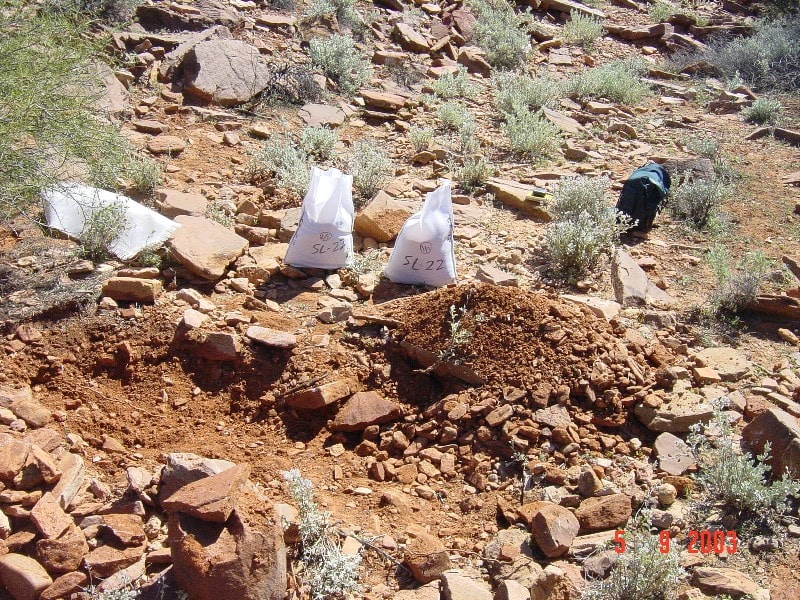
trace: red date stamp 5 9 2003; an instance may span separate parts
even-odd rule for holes
[[[687,534],[687,551],[691,554],[734,554],[738,547],[737,535],[735,530],[724,531],[720,530],[713,531],[705,530],[689,530]],[[671,546],[671,534],[669,530],[663,530],[658,533],[659,543],[658,550],[662,553],[669,553]],[[626,544],[623,530],[616,530],[614,537],[614,551],[622,555],[626,550]]]

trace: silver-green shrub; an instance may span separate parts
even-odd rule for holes
[[[723,201],[733,193],[733,186],[720,177],[712,176],[711,177],[682,180],[678,180],[671,190],[668,205],[671,214],[678,219],[686,221],[698,229],[706,229],[719,212]]]
[[[333,155],[336,144],[338,141],[338,135],[335,130],[323,127],[306,126],[300,133],[300,145],[307,155],[323,162],[328,161]]]
[[[755,100],[751,106],[742,110],[742,115],[745,121],[761,125],[776,125],[780,120],[783,107],[780,101],[774,98],[760,97]]]
[[[449,101],[440,105],[437,109],[436,113],[438,118],[447,129],[458,130],[462,129],[468,123],[474,122],[474,118],[465,105],[455,101]]]
[[[585,70],[570,77],[565,84],[565,91],[570,96],[583,99],[605,99],[618,103],[631,105],[637,103],[648,91],[648,86],[641,81],[641,75],[646,72],[646,64],[642,59],[631,58],[612,62]]]
[[[370,69],[366,60],[355,46],[355,42],[350,35],[342,34],[336,34],[329,37],[312,39],[309,44],[309,54],[313,64],[319,67],[332,79],[336,82],[343,93],[352,94],[360,87],[364,85],[370,76]]]
[[[717,311],[734,314],[739,313],[746,309],[757,297],[763,284],[773,275],[781,271],[777,262],[769,258],[760,251],[746,253],[734,269],[729,252],[724,246],[716,245],[706,254],[706,261],[717,279],[717,285],[710,298],[711,304]]]
[[[411,126],[408,131],[408,136],[416,153],[417,152],[421,152],[428,149],[429,146],[435,132],[432,128],[418,127]]]
[[[514,10],[513,5],[505,0],[473,0],[470,4],[478,17],[476,25],[475,35],[477,44],[486,54],[487,61],[495,68],[512,69],[523,63],[526,59],[530,46],[526,20]]]
[[[307,479],[302,478],[297,468],[281,473],[288,484],[290,494],[297,504],[299,514],[298,521],[301,547],[300,557],[304,565],[302,580],[309,586],[313,600],[326,600],[332,598],[345,598],[350,594],[357,593],[360,588],[358,570],[362,558],[360,554],[352,555],[345,554],[338,542],[336,533],[330,520],[330,514],[319,509],[313,497],[313,483]]]
[[[575,11],[571,11],[570,16],[570,20],[565,24],[562,32],[564,39],[567,43],[579,44],[588,50],[593,46],[597,39],[603,35],[604,31],[602,21],[598,18]]]
[[[362,204],[372,199],[388,180],[393,173],[393,166],[392,162],[383,150],[373,140],[366,140],[354,144],[350,167],[350,172],[353,176],[354,186],[357,193],[356,204]]]
[[[512,113],[519,112],[524,109],[535,110],[555,105],[561,94],[561,87],[558,81],[546,74],[541,76],[533,77],[508,71],[504,71],[492,75],[492,86],[494,90],[494,96],[495,104],[502,113]]]
[[[505,121],[501,127],[502,132],[508,137],[512,151],[519,154],[523,154],[535,159],[549,157],[557,153],[562,141],[562,136],[558,127],[538,114],[525,109],[520,111],[508,114]]]
[[[255,178],[274,174],[278,186],[286,189],[301,197],[307,189],[311,170],[309,156],[301,146],[288,134],[277,134],[267,140],[259,151],[253,155],[248,164],[248,170],[251,178]]]
[[[457,71],[450,73],[445,73],[432,83],[432,87],[434,94],[439,97],[445,99],[460,98],[465,98],[473,96],[477,90],[477,86],[470,81],[465,67],[459,66]]]

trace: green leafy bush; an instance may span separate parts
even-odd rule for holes
[[[360,554],[351,555],[344,553],[337,539],[337,534],[330,520],[330,514],[319,509],[313,497],[313,484],[308,480],[301,477],[299,470],[294,469],[281,473],[289,486],[289,491],[297,505],[299,515],[298,520],[300,539],[300,558],[305,566],[300,577],[310,588],[312,599],[319,600],[348,597],[360,590],[358,570],[362,559]]]
[[[603,25],[600,19],[575,11],[570,12],[570,20],[564,25],[563,32],[564,40],[568,43],[572,43],[579,44],[588,50],[593,46],[597,39],[601,37],[604,33]]]
[[[779,123],[783,107],[778,99],[762,97],[755,100],[751,106],[742,110],[742,116],[746,122],[762,125],[775,125]]]
[[[372,199],[388,180],[389,176],[393,174],[393,164],[384,151],[380,149],[376,143],[371,140],[366,140],[355,144],[351,161],[350,168],[357,194],[357,199],[362,204]]]
[[[432,88],[435,95],[441,98],[447,99],[456,98],[465,98],[473,96],[476,92],[476,86],[470,81],[465,67],[459,66],[457,71],[450,73],[446,73],[440,77],[432,84]]]
[[[106,119],[97,102],[102,87],[95,63],[100,51],[81,37],[83,26],[75,20],[45,11],[36,11],[25,3],[16,1],[5,4],[0,18],[0,110],[0,221],[6,221],[31,207],[42,190],[66,178],[78,178],[87,184],[111,190],[149,192],[159,183],[160,171],[156,164],[135,150],[119,130]]]
[[[492,86],[494,90],[494,96],[495,104],[502,113],[515,113],[526,109],[535,111],[545,107],[553,106],[561,96],[561,87],[559,83],[548,75],[533,77],[527,75],[507,71],[497,73],[492,76]]]
[[[367,81],[370,75],[370,70],[366,60],[355,46],[355,42],[351,36],[343,34],[336,34],[326,38],[316,38],[311,40],[309,46],[309,53],[313,64],[319,67],[332,79],[337,82],[342,92],[346,94],[352,94]]]
[[[763,284],[775,273],[780,272],[778,264],[759,251],[745,254],[734,270],[728,250],[721,246],[715,246],[706,254],[706,260],[717,280],[717,286],[711,296],[711,304],[717,312],[734,314],[739,313],[746,309],[757,297]]]
[[[525,62],[530,46],[526,20],[520,15],[515,12],[513,6],[505,0],[473,0],[470,4],[477,16],[477,20],[475,33],[477,45],[485,52],[487,60],[492,66],[497,68],[512,69]]]
[[[511,150],[516,153],[527,155],[536,159],[552,156],[557,153],[562,140],[559,128],[538,114],[525,109],[521,111],[507,114],[505,122],[501,125],[501,130],[509,139]]]
[[[647,85],[641,81],[641,75],[647,70],[644,61],[635,58],[615,61],[596,67],[585,70],[570,77],[565,84],[566,93],[570,96],[583,99],[607,99],[613,102],[630,105],[638,103],[648,91]]]
[[[727,405],[727,397],[714,403],[714,412],[710,423],[694,425],[687,441],[692,449],[700,469],[696,478],[711,501],[723,501],[726,506],[755,515],[768,521],[771,515],[781,514],[787,510],[789,496],[800,497],[800,482],[786,477],[769,483],[771,469],[767,463],[769,459],[769,445],[765,447],[764,452],[755,458],[738,447],[732,426],[724,410]]]

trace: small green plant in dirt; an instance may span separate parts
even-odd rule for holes
[[[411,126],[408,131],[408,137],[412,144],[414,151],[418,153],[428,149],[434,135],[434,130],[431,128]]]
[[[671,17],[679,12],[681,6],[662,0],[658,0],[653,4],[652,4],[649,10],[649,16],[654,22],[658,23],[666,21]]]
[[[223,203],[217,200],[209,201],[206,208],[205,217],[227,228],[233,226],[234,218],[229,208]]]
[[[356,11],[354,0],[313,0],[304,13],[304,17],[310,19],[331,18],[335,18],[340,27],[351,27],[362,22],[362,16]]]
[[[304,149],[288,134],[277,134],[267,140],[259,151],[254,154],[248,164],[248,169],[251,179],[256,180],[274,174],[278,185],[301,197],[307,188],[311,171],[308,156]]]
[[[647,511],[640,511],[635,519],[627,528],[624,536],[625,550],[617,557],[606,579],[590,582],[580,598],[584,600],[667,600],[677,597],[677,582],[685,573],[677,544],[671,544],[668,551],[664,552],[658,536],[650,534],[648,526],[651,517]]]
[[[545,107],[553,106],[559,99],[561,92],[559,83],[546,74],[541,76],[533,77],[512,72],[501,72],[493,75],[491,80],[494,91],[495,106],[503,113],[512,114],[526,109],[535,111]]]
[[[442,104],[438,107],[436,112],[437,116],[445,128],[454,130],[458,130],[465,126],[468,122],[474,122],[474,118],[469,111],[466,106],[458,102],[453,101],[449,101]]]
[[[716,245],[706,254],[706,261],[717,279],[717,286],[711,295],[710,302],[716,312],[730,314],[737,314],[743,311],[755,300],[764,284],[776,274],[780,276],[782,271],[777,262],[769,258],[760,251],[747,253],[739,262],[734,270],[730,254],[724,246]]]
[[[368,80],[371,71],[366,60],[356,47],[355,42],[351,36],[344,34],[336,34],[326,38],[316,38],[311,40],[309,46],[309,53],[313,64],[320,68],[332,79],[338,84],[341,91],[346,94],[352,94]]]
[[[800,498],[800,482],[785,476],[770,483],[771,469],[769,465],[769,442],[765,445],[760,455],[754,457],[747,451],[741,449],[725,409],[729,400],[725,397],[713,402],[713,415],[709,423],[693,425],[687,439],[700,469],[696,479],[705,495],[707,505],[719,502],[747,516],[750,523],[775,528],[775,517],[787,511],[789,497]]]
[[[631,105],[638,103],[648,92],[648,86],[641,81],[641,77],[647,70],[646,64],[642,59],[630,58],[612,62],[585,70],[570,77],[564,85],[566,94],[573,97],[583,99],[607,99],[613,102]]]
[[[469,4],[476,14],[477,18],[475,37],[477,44],[485,53],[488,61],[493,67],[501,69],[514,69],[525,62],[530,47],[530,42],[527,30],[527,20],[522,16],[515,12],[513,5],[505,0],[472,0]]]
[[[472,96],[477,92],[477,87],[470,81],[465,67],[459,66],[457,71],[450,73],[445,73],[432,84],[432,88],[435,95],[443,99],[462,98],[467,98]]]
[[[630,228],[630,220],[613,207],[607,204],[606,197],[610,183],[606,177],[594,178],[581,176],[573,178],[564,178],[554,192],[553,197],[548,206],[556,218],[545,232],[545,245],[553,273],[557,276],[568,281],[574,281],[596,266],[602,256],[612,251],[619,242],[619,236]]]
[[[79,237],[81,245],[79,252],[81,255],[96,261],[106,260],[110,255],[109,248],[125,229],[127,225],[125,213],[125,205],[121,203],[113,203],[94,210],[86,221]]]
[[[780,101],[774,98],[760,97],[754,101],[750,107],[743,109],[741,113],[743,118],[746,122],[761,125],[777,125],[780,120],[783,107]]]
[[[470,155],[465,157],[461,166],[456,169],[456,177],[459,182],[462,189],[467,192],[471,192],[480,187],[494,174],[495,168],[488,160],[481,156]]]
[[[566,42],[572,44],[578,44],[588,51],[593,47],[595,42],[603,35],[604,31],[602,21],[595,17],[582,14],[573,10],[570,14],[570,19],[564,26],[562,34]]]
[[[362,206],[373,198],[393,174],[393,166],[392,162],[383,150],[372,139],[356,143],[353,148],[353,152],[350,164],[350,168],[357,194],[356,207]]]
[[[467,302],[461,305],[452,304],[449,308],[448,330],[448,340],[447,347],[438,353],[438,357],[440,361],[448,361],[457,364],[461,361],[457,357],[461,347],[469,345],[474,335],[474,329],[475,325],[486,321],[486,317],[481,313],[473,313],[467,306]]]
[[[707,158],[713,162],[718,162],[721,158],[721,145],[718,139],[708,136],[697,136],[689,138],[686,144],[688,150],[702,157]]]
[[[300,144],[302,148],[308,156],[322,162],[326,162],[332,158],[336,144],[338,141],[338,135],[335,130],[323,127],[306,126],[300,133]]]
[[[325,600],[333,598],[345,598],[360,591],[358,570],[362,559],[361,554],[345,554],[338,540],[338,535],[331,522],[331,515],[319,509],[314,499],[312,482],[302,477],[297,468],[281,473],[288,485],[290,494],[297,505],[300,542],[299,558],[304,566],[299,574],[300,579],[309,586],[311,595],[314,600]]]
[[[370,249],[360,253],[356,253],[353,258],[353,262],[348,267],[344,268],[339,271],[342,281],[349,285],[356,286],[366,277],[372,275],[377,279],[379,273],[382,272],[386,257],[379,249]]]
[[[693,179],[679,178],[671,190],[668,205],[671,214],[676,218],[683,221],[700,230],[707,229],[719,215],[723,201],[730,197],[733,191],[733,186],[720,177],[714,176]]]
[[[524,109],[521,111],[507,114],[505,122],[501,126],[502,132],[508,137],[512,152],[528,156],[533,159],[538,159],[550,157],[556,154],[562,142],[562,138],[559,128],[539,114]]]

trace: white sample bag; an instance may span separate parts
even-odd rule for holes
[[[125,196],[108,191],[91,187],[78,183],[62,183],[41,192],[47,225],[59,230],[76,239],[80,239],[99,210],[109,207],[117,207],[120,219],[123,223],[117,236],[106,248],[120,260],[128,260],[134,257],[145,248],[152,246],[160,246],[181,225]]]
[[[303,202],[302,213],[297,230],[292,237],[284,259],[284,263],[297,267],[319,268],[332,270],[347,266],[351,263],[353,256],[353,243],[354,207],[352,199],[352,175],[346,174],[334,168],[325,171],[313,166],[308,191]]]
[[[422,210],[408,218],[398,236],[384,274],[387,278],[396,283],[429,285],[437,287],[453,283],[457,281],[453,240],[453,215],[451,197],[451,182],[446,181],[442,186],[427,194]]]

